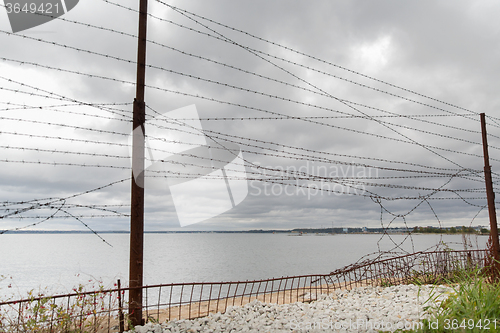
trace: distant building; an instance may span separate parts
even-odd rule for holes
[[[343,232],[346,233],[348,233],[348,228],[343,228]]]
[[[386,231],[388,233],[407,233],[409,231],[408,228],[404,227],[400,227],[396,228],[391,228]]]

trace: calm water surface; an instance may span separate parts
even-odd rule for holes
[[[382,235],[372,234],[330,235],[326,236],[309,235],[300,237],[284,234],[145,234],[144,284],[154,284],[180,282],[230,281],[260,279],[285,276],[329,273],[334,270],[355,262],[362,256],[378,250],[377,242]],[[47,288],[49,293],[64,293],[81,283],[89,285],[91,281],[102,281],[105,287],[110,287],[118,278],[127,286],[129,246],[129,234],[104,234],[103,236],[113,247],[107,245],[94,235],[88,234],[0,234],[0,249],[2,254],[0,274],[9,277],[0,283],[0,296],[14,295],[23,296],[31,289],[39,290]],[[425,250],[442,240],[454,249],[463,249],[461,235],[417,235],[413,235],[413,243],[415,251]],[[382,250],[388,250],[394,247],[387,236],[378,243]],[[412,253],[412,241],[406,240],[402,247]],[[487,236],[476,237],[480,247],[484,247]],[[401,242],[406,235],[393,235],[394,240]]]

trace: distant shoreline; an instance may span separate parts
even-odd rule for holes
[[[408,231],[403,231],[398,228],[394,228],[394,230],[389,229],[385,232],[380,230],[366,231],[350,230],[347,232],[334,230],[322,231],[310,230],[312,231],[304,231],[304,229],[296,230],[252,230],[234,231],[226,230],[204,231],[144,231],[145,234],[175,234],[198,233],[220,233],[224,234],[229,233],[237,233],[268,234],[291,234],[297,236],[324,236],[329,235],[358,234],[381,234],[385,233],[392,234],[408,234]],[[19,230],[15,231],[5,231],[4,234],[93,234],[93,231],[83,230]],[[436,234],[459,235],[463,233],[457,232],[445,232],[428,232],[424,233],[418,232],[413,232],[412,235]],[[104,231],[95,231],[99,234],[130,234],[130,231],[124,230],[114,231],[106,230]],[[489,235],[489,233],[464,233],[466,234]]]

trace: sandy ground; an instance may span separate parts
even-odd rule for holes
[[[162,309],[149,308],[143,310],[145,318],[154,321],[163,322],[167,320],[190,319],[207,316],[211,313],[224,312],[228,306],[242,306],[256,300],[258,300],[264,303],[285,304],[300,302],[306,302],[308,303],[317,299],[319,295],[332,293],[335,290],[341,289],[348,290],[353,288],[377,284],[378,283],[370,280],[350,284],[346,286],[344,283],[340,284],[326,284],[316,287],[300,288],[277,292],[241,297],[234,297],[218,299],[209,301],[195,302],[189,304]]]

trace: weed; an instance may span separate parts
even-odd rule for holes
[[[100,282],[96,289],[95,283],[88,286],[80,285],[73,289],[73,296],[57,297],[48,296],[41,292],[37,293],[32,290],[28,292],[28,296],[23,302],[13,302],[0,307],[0,332],[72,332],[85,333],[107,331],[108,327],[116,323],[116,319],[112,319],[110,311],[117,309],[118,297],[117,292],[109,292]],[[88,289],[97,291],[87,293]]]
[[[444,301],[440,302],[441,293],[433,292],[427,302],[429,305],[424,309],[432,315],[429,319],[423,321],[423,328],[415,332],[500,332],[500,283],[487,283],[487,279],[482,271],[476,270],[472,272],[462,271],[460,276],[454,277],[461,282],[452,285],[453,290]],[[451,280],[446,283],[451,284]]]

